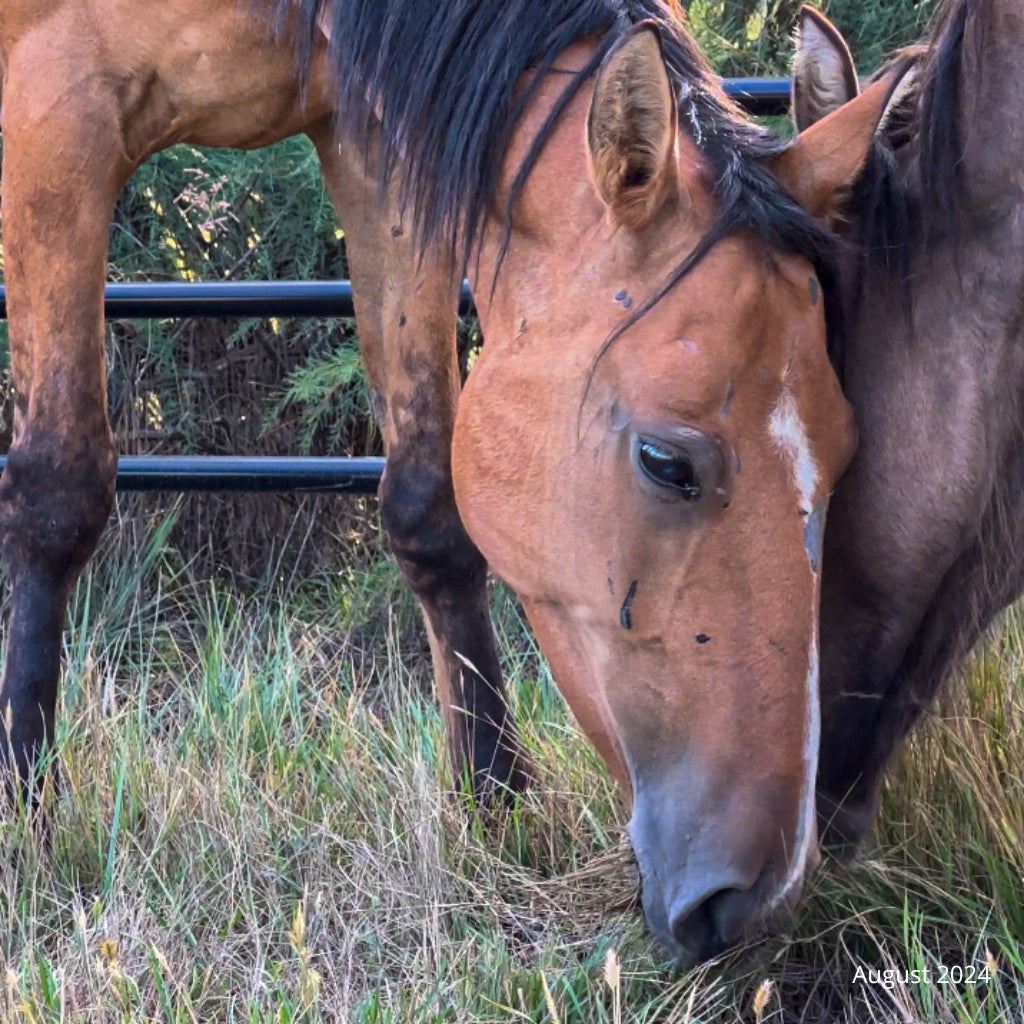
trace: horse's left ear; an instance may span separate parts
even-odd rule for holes
[[[820,11],[805,5],[800,10],[796,51],[794,56],[791,97],[791,115],[798,133],[805,130],[858,95],[860,91],[855,66],[847,44],[839,32]]]
[[[675,96],[661,49],[660,33],[652,21],[635,24],[606,56],[598,72],[587,127],[591,171],[597,191],[614,218],[629,228],[641,228],[655,213],[677,184],[675,154],[677,123]]]
[[[785,189],[803,206],[815,215],[826,217],[833,211],[839,192],[854,181],[868,156],[877,128],[884,120],[891,103],[898,97],[898,86],[912,65],[908,61],[894,68],[869,86],[858,96],[804,130],[788,148],[770,161],[769,166]]]

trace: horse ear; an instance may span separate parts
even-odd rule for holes
[[[911,62],[905,61],[868,86],[863,93],[808,128],[785,150],[770,161],[769,166],[785,189],[806,209],[817,216],[828,217],[833,213],[840,191],[854,181],[867,158],[877,129],[882,124],[891,105],[900,95],[898,87],[911,66]]]
[[[803,131],[859,94],[858,79],[851,54],[841,34],[821,12],[809,6],[803,6],[800,12],[793,72],[791,112],[797,131]]]
[[[591,170],[596,189],[616,220],[631,228],[639,228],[649,220],[677,185],[675,153],[677,126],[676,100],[662,53],[660,35],[652,22],[641,22],[634,26],[606,57],[599,69],[587,125]]]

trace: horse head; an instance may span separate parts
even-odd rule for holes
[[[663,945],[684,961],[704,958],[787,916],[816,853],[814,790],[818,748],[818,604],[820,547],[828,499],[855,446],[855,426],[827,356],[823,286],[806,254],[773,245],[747,223],[723,223],[723,194],[736,184],[713,170],[708,154],[715,141],[686,126],[657,32],[640,23],[605,56],[592,85],[573,98],[527,181],[512,213],[510,239],[495,228],[481,246],[478,281],[495,282],[491,300],[481,304],[486,344],[461,397],[454,444],[455,493],[466,527],[493,567],[517,591],[562,694],[632,800],[631,836],[642,875],[645,916]],[[887,79],[764,161],[802,216],[827,218],[839,190],[857,174],[894,83]],[[513,171],[563,87],[553,74],[517,127],[508,160]]]

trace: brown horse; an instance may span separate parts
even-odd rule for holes
[[[117,466],[105,399],[102,300],[108,227],[116,195],[143,159],[174,142],[254,148],[299,131],[313,138],[346,233],[362,347],[388,452],[381,511],[396,555],[425,612],[454,764],[481,792],[522,787],[530,774],[509,722],[488,615],[485,557],[517,590],[572,709],[634,801],[632,829],[650,925],[672,953],[692,961],[786,916],[817,849],[812,797],[818,745],[817,628],[819,541],[828,497],[854,446],[851,419],[825,352],[826,302],[832,239],[818,220],[862,164],[892,85],[887,79],[786,148],[732,109],[672,9],[658,0],[453,0],[443,5],[385,0],[5,0],[0,8],[4,134],[3,211],[12,359],[18,391],[16,437],[0,487],[0,539],[12,589],[0,746],[25,783],[53,725],[65,602],[107,519]],[[465,265],[475,280],[487,345],[460,403],[454,344],[457,288]]]
[[[1019,0],[949,0],[938,13],[929,43],[912,51],[918,67],[894,105],[854,195],[846,228],[856,254],[844,267],[846,337],[836,364],[859,425],[860,448],[833,498],[825,544],[821,626],[823,723],[819,775],[820,816],[824,839],[851,850],[869,826],[876,809],[878,780],[889,757],[954,666],[998,612],[1024,590],[1024,141],[1024,21]],[[796,71],[795,116],[802,131],[858,93],[857,78],[843,38],[819,13],[805,9]]]

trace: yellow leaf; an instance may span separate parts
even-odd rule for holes
[[[754,42],[761,36],[764,26],[764,19],[763,10],[759,10],[754,12],[748,20],[746,26],[746,36],[749,42]]]

